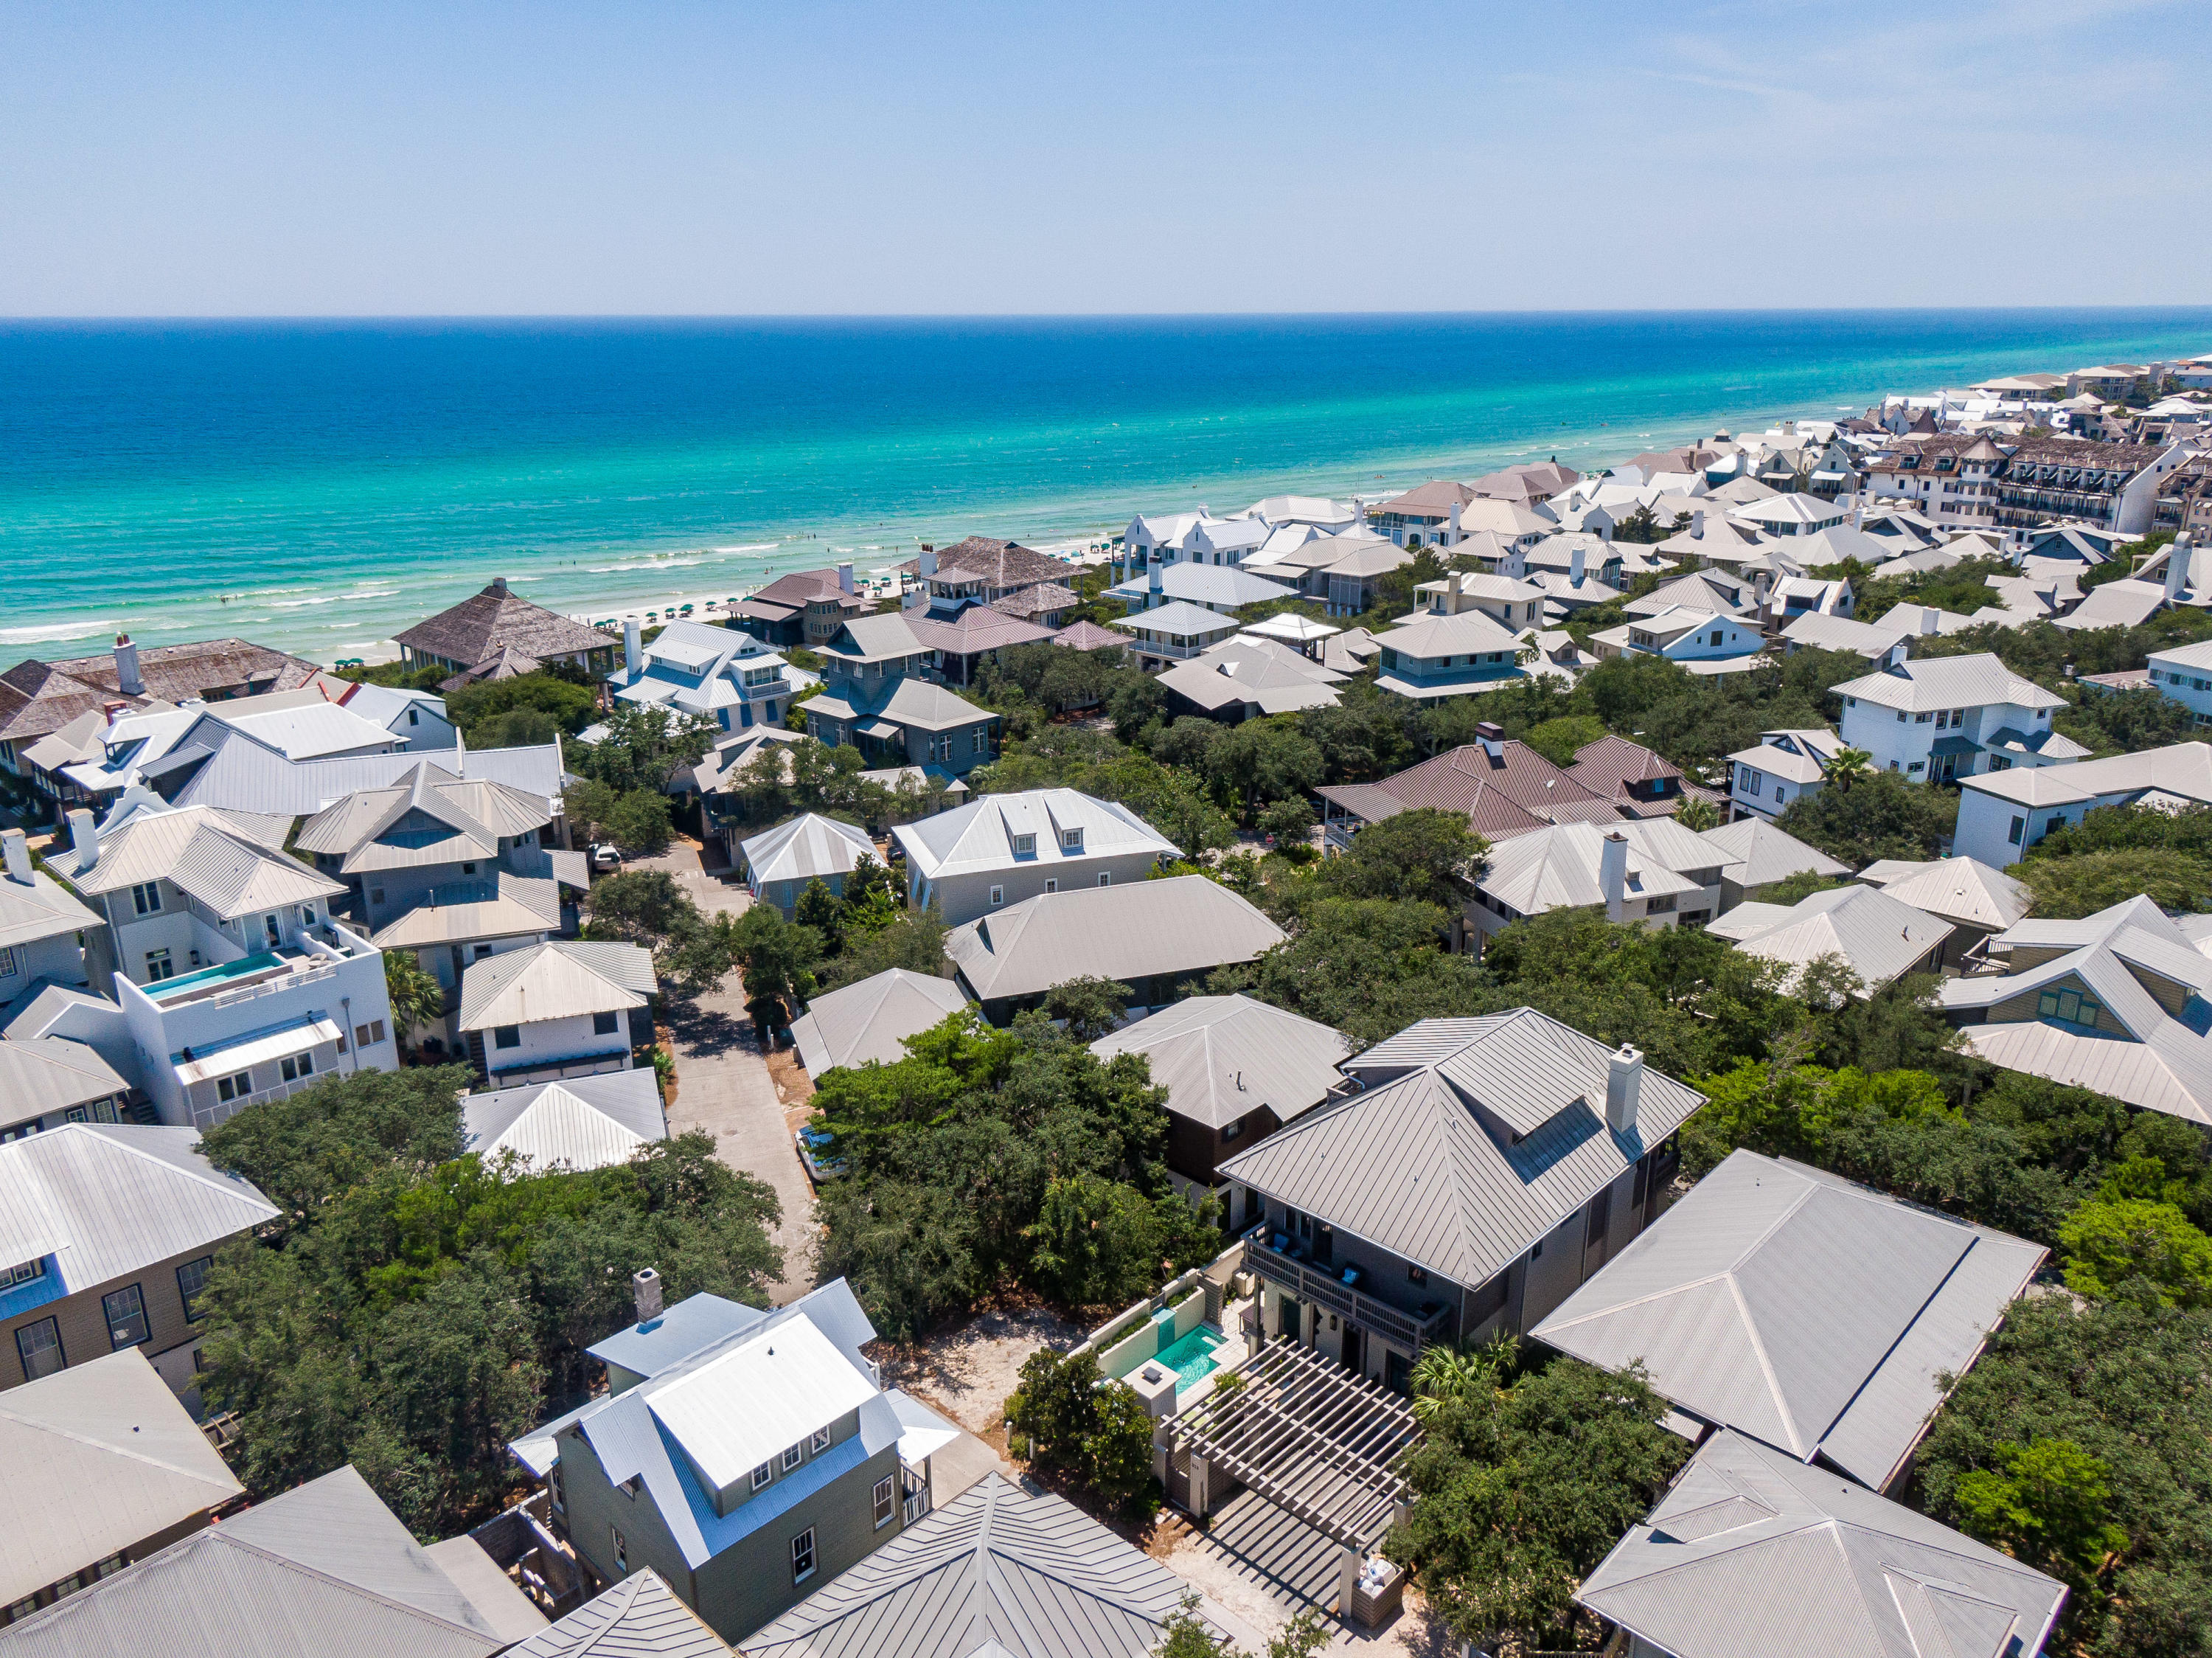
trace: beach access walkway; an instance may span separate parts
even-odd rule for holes
[[[781,1305],[815,1288],[813,1195],[744,1002],[740,977],[733,972],[720,989],[685,1005],[672,1003],[670,1019],[678,1079],[677,1096],[666,1112],[671,1135],[698,1130],[715,1137],[717,1157],[729,1167],[765,1180],[776,1191],[783,1215],[775,1239],[785,1253],[785,1277],[773,1293]],[[746,889],[706,873],[697,845],[678,839],[665,854],[630,862],[626,869],[662,870],[673,875],[705,912],[741,913],[751,902]]]

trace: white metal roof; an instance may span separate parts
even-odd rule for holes
[[[465,1032],[644,1007],[659,988],[649,953],[633,944],[556,940],[500,953],[469,965],[464,971],[459,1027]]]
[[[65,1107],[121,1095],[131,1086],[93,1048],[82,1042],[53,1036],[36,1036],[0,1040],[0,1124],[11,1124]]]
[[[44,871],[33,869],[27,884],[0,873],[0,947],[17,946],[105,925],[102,917],[80,902]]]
[[[1188,997],[1108,1034],[1090,1045],[1103,1059],[1122,1053],[1141,1053],[1148,1060],[1152,1082],[1169,1089],[1168,1110],[1192,1121],[1220,1129],[1264,1107],[1280,1122],[1286,1122],[1321,1102],[1340,1079],[1336,1068],[1351,1050],[1347,1038],[1331,1028],[1242,995]]]
[[[1194,637],[1218,631],[1234,631],[1241,625],[1233,616],[1224,614],[1184,600],[1174,600],[1162,606],[1111,620],[1108,625],[1118,629],[1153,633],[1173,638]]]
[[[641,1384],[652,1414],[711,1486],[726,1490],[749,1476],[751,1470],[876,1396],[878,1389],[807,1318],[790,1320],[739,1340],[714,1357],[668,1381]]]
[[[2105,795],[2120,795],[2156,789],[2199,802],[2212,803],[2212,744],[2192,741],[2159,748],[2048,767],[2021,768],[1958,778],[1960,786],[2027,806],[2071,804]]]
[[[1754,816],[1699,832],[1699,838],[1723,856],[1724,877],[1748,889],[1759,887],[1797,874],[1812,873],[1830,877],[1850,875],[1850,867]],[[1775,763],[1799,760],[1819,775],[1817,764],[1766,745],[1737,757],[1745,764],[1759,766],[1761,756],[1771,755]]]
[[[739,850],[755,883],[848,875],[862,856],[875,857],[875,845],[865,829],[810,812],[743,841]]]
[[[462,1100],[464,1149],[489,1162],[509,1152],[526,1164],[541,1170],[559,1165],[580,1171],[627,1162],[640,1147],[665,1138],[666,1126],[654,1071],[647,1066],[601,1075],[469,1094]]]
[[[212,1045],[196,1045],[187,1051],[191,1057],[177,1060],[172,1067],[179,1084],[184,1087],[245,1070],[251,1066],[304,1052],[319,1045],[338,1041],[342,1028],[326,1017],[307,1015],[272,1029],[251,1033]]]
[[[793,1039],[805,1069],[817,1079],[828,1070],[875,1062],[894,1063],[904,1057],[903,1039],[930,1028],[969,1005],[963,992],[950,979],[894,968],[814,999],[792,1026]]]
[[[2063,708],[2065,699],[2011,672],[1994,653],[1909,661],[1880,673],[1848,681],[1834,687],[1841,695],[1908,713],[2003,704],[2033,710]]]
[[[1629,842],[1625,897],[1630,899],[1697,893],[1700,884],[1668,867],[1662,854],[1679,850],[1641,832],[1669,820],[1623,820],[1617,824],[1579,822],[1552,825],[1493,844],[1478,888],[1524,916],[1606,903],[1600,872],[1603,844],[1609,833],[1620,833]],[[1716,851],[1701,847],[1697,856],[1717,868],[1723,861]],[[1692,832],[1673,825],[1686,839],[1696,840]]]
[[[2032,897],[2024,883],[1971,857],[1954,856],[1927,862],[1883,861],[1861,870],[1858,878],[1916,908],[1946,919],[1994,931],[2009,928],[2027,917]]]
[[[945,952],[977,997],[985,1001],[1031,995],[1079,977],[1095,976],[1127,982],[1249,960],[1284,941],[1284,932],[1242,896],[1203,875],[1188,875],[1044,893],[989,913],[947,933]]]
[[[132,811],[125,821],[99,832],[97,861],[86,869],[74,848],[56,851],[48,860],[50,868],[88,895],[117,892],[153,880],[166,879],[224,920],[344,893],[345,884],[318,874],[298,860],[245,832],[238,819],[202,807],[164,808],[148,805]]]
[[[1870,887],[1850,886],[1815,892],[1790,906],[1756,902],[1742,904],[1707,925],[1709,933],[1734,941],[1741,951],[1784,965],[1789,970],[1785,982],[1795,985],[1805,967],[1826,957],[1840,957],[1870,993],[1921,963],[1954,930],[1951,924]]]
[[[969,803],[896,828],[891,832],[914,868],[928,880],[1013,868],[1032,861],[1048,866],[1098,858],[1146,855],[1176,856],[1179,849],[1124,805],[1095,798],[1068,789],[1055,788],[983,795]],[[1015,836],[1034,835],[1033,850],[1017,854]],[[1064,838],[1069,831],[1080,831],[1080,844],[1069,848]]]

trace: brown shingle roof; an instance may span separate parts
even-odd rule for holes
[[[1431,808],[1465,813],[1474,831],[1496,840],[1562,822],[1617,820],[1620,814],[1609,798],[1598,795],[1522,741],[1501,742],[1495,759],[1483,744],[1464,745],[1376,784],[1408,808]]]
[[[907,625],[914,637],[924,649],[964,655],[1013,645],[1042,642],[1051,638],[1054,630],[1006,614],[984,605],[965,605],[955,618],[939,618],[923,613],[908,618]]]
[[[1419,485],[1380,504],[1375,510],[1382,513],[1448,515],[1452,506],[1467,504],[1477,497],[1475,490],[1467,485],[1447,480],[1436,480]]]
[[[939,553],[938,572],[941,577],[956,570],[983,579],[994,587],[1012,588],[1038,583],[1064,582],[1071,568],[1066,563],[1045,556],[1017,543],[973,535]]]
[[[0,675],[0,740],[27,742],[48,735],[108,702],[120,700],[137,709],[152,699],[175,704],[216,692],[258,693],[301,688],[321,671],[316,663],[234,637],[143,649],[137,658],[143,692],[131,696],[121,692],[112,653],[50,663],[28,659]]]
[[[1078,595],[1068,587],[1055,581],[1027,586],[990,602],[990,608],[1004,614],[1026,619],[1043,614],[1054,613],[1073,607],[1078,601]]]
[[[1566,773],[1595,794],[1612,801],[1621,809],[1638,816],[1670,814],[1683,798],[1694,798],[1717,803],[1720,796],[1688,781],[1679,770],[1653,751],[1617,735],[1609,735],[1578,749]],[[1629,785],[1669,778],[1678,781],[1680,795],[1657,798],[1632,795]]]
[[[760,604],[776,606],[793,612],[803,608],[807,600],[841,591],[838,574],[833,568],[788,573],[757,590],[744,601],[747,605]]]
[[[611,634],[575,622],[511,593],[501,576],[473,596],[394,636],[396,642],[416,653],[472,665],[484,662],[508,648],[543,659],[610,648],[619,642]]]

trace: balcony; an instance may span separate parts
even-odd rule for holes
[[[249,1106],[291,1096],[305,1090],[323,1079],[324,1073],[317,1073],[227,1100],[204,1106],[195,1105],[191,1107],[194,1128],[204,1131],[214,1127]]]
[[[1304,1302],[1326,1307],[1360,1326],[1386,1336],[1417,1356],[1423,1348],[1443,1338],[1452,1309],[1446,1304],[1428,1302],[1419,1314],[1408,1313],[1372,1297],[1344,1282],[1342,1268],[1315,1263],[1293,1252],[1295,1245],[1276,1249],[1270,1238],[1283,1236],[1263,1224],[1245,1234],[1246,1264],[1255,1271]]]

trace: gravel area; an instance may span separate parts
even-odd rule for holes
[[[878,1353],[887,1384],[901,1387],[1005,1454],[1004,1402],[1018,1384],[1021,1364],[1042,1346],[1070,1347],[1088,1333],[1085,1326],[1043,1308],[986,1311],[954,1327],[933,1334],[911,1349],[885,1345]]]

